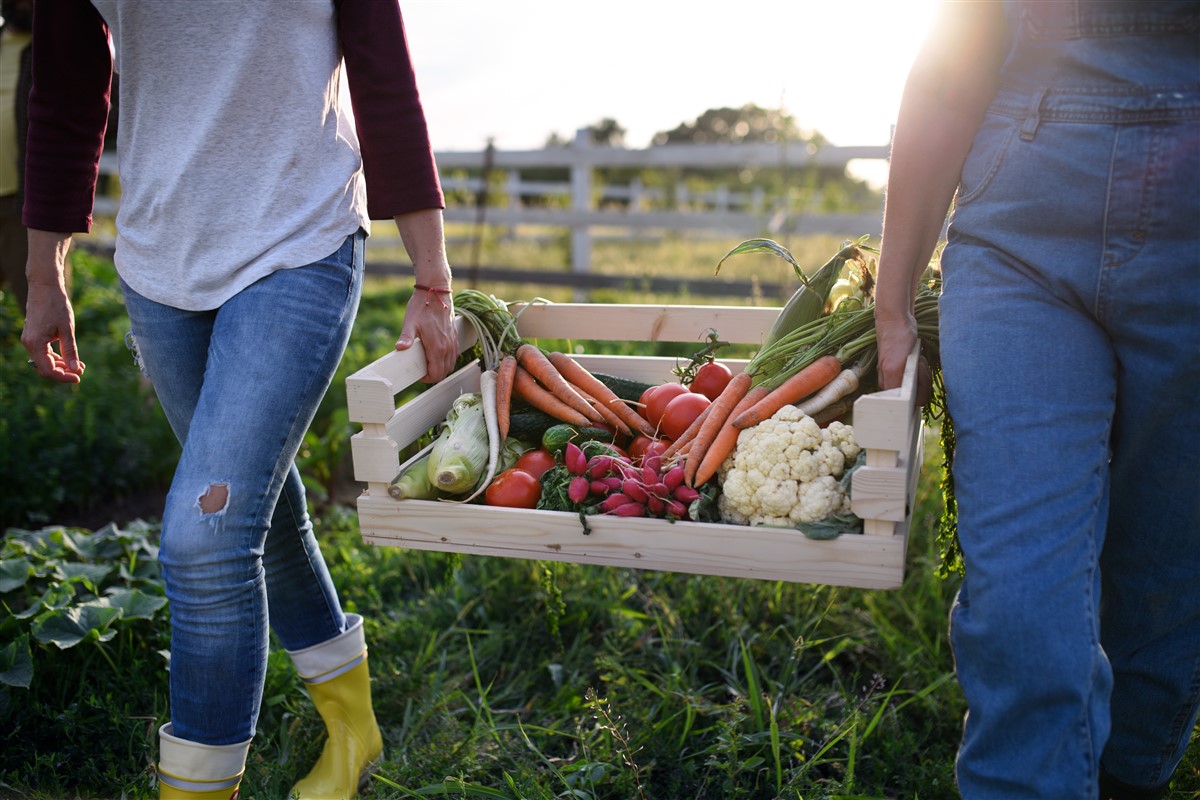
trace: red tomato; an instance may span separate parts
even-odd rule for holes
[[[541,495],[540,480],[524,470],[513,467],[502,472],[494,478],[485,491],[485,500],[489,505],[531,509],[536,507]]]
[[[637,435],[630,443],[627,449],[628,457],[635,463],[639,463],[647,449],[658,440],[652,438],[644,435]]]
[[[671,440],[675,440],[682,435],[701,412],[713,402],[703,394],[692,392],[686,392],[673,398],[666,406],[662,413],[660,428],[662,435]]]
[[[663,453],[670,446],[670,442],[664,439],[655,439],[648,444],[643,452],[641,459],[637,463],[641,464],[641,461],[651,456],[657,456],[661,457]]]
[[[714,361],[709,361],[697,368],[692,381],[689,386],[690,391],[704,395],[710,400],[715,400],[725,388],[732,378],[732,371],[727,365]]]
[[[668,382],[653,388],[645,401],[646,405],[642,410],[643,417],[657,428],[660,424],[663,413],[667,405],[673,398],[688,392],[688,388],[679,382]]]
[[[545,472],[556,465],[554,456],[544,449],[539,448],[530,450],[522,454],[514,464],[513,468],[521,469],[540,479]]]

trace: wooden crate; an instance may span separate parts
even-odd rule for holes
[[[440,422],[459,393],[478,390],[480,369],[474,362],[397,407],[396,396],[422,378],[425,357],[419,344],[408,351],[390,353],[346,378],[349,414],[363,429],[351,438],[355,477],[367,486],[357,503],[362,536],[367,543],[414,549],[880,589],[898,588],[904,574],[909,517],[922,457],[922,419],[914,400],[916,351],[910,357],[903,387],[858,398],[854,411],[855,437],[867,451],[867,463],[852,476],[852,508],[864,521],[864,533],[819,542],[789,529],[590,515],[586,535],[578,514],[390,498],[386,488],[401,469],[398,453]],[[707,306],[564,304],[533,304],[519,317],[519,331],[525,339],[547,339],[702,342],[706,330],[714,327],[725,342],[757,344],[774,321],[779,309]],[[648,382],[672,380],[673,357],[576,355],[590,369]],[[474,345],[474,333],[458,319],[461,349]],[[746,362],[729,359],[736,372]]]

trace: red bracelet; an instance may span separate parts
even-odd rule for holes
[[[451,288],[434,287],[418,284],[414,284],[414,290],[426,291],[425,304],[427,307],[430,303],[430,296],[436,297],[444,309],[448,309],[449,307],[444,300],[436,295],[448,295],[452,294]]]

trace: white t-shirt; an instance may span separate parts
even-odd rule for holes
[[[306,265],[336,251],[346,236],[369,226],[362,164],[350,106],[342,90],[343,70],[331,0],[218,0],[192,1],[92,0],[110,27],[115,68],[119,75],[121,112],[117,138],[122,193],[114,261],[121,276],[135,291],[157,302],[189,310],[214,309],[245,287],[276,270]]]

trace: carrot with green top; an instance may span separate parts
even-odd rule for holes
[[[514,374],[513,394],[527,401],[531,405],[558,420],[580,426],[588,426],[592,424],[591,419],[565,403],[543,386],[523,367],[518,365]]]
[[[685,481],[692,486],[701,459],[732,411],[750,390],[751,380],[749,373],[741,372],[734,376],[719,395],[710,405],[705,419],[693,438],[688,458],[685,463]]]
[[[610,407],[601,402],[581,387],[572,383],[572,388],[591,405],[594,410],[602,417],[606,425],[626,436],[632,435],[632,431],[622,418]]]
[[[515,355],[521,367],[534,378],[548,391],[564,403],[578,412],[592,422],[602,423],[603,419],[591,405],[575,391],[567,380],[558,370],[543,351],[535,345],[524,343],[515,350]]]
[[[633,430],[648,436],[654,436],[654,427],[610,388],[570,356],[559,352],[547,353],[547,358],[566,380],[589,393],[592,397],[609,408]]]
[[[500,440],[503,442],[507,436],[511,420],[511,400],[517,363],[515,356],[510,354],[503,357],[496,368],[496,415]]]
[[[776,387],[768,390],[764,397],[732,419],[732,426],[739,430],[751,427],[769,418],[783,406],[799,402],[826,386],[838,376],[842,369],[840,361],[834,355],[827,355],[819,358],[790,376]]]
[[[749,389],[724,419],[705,450],[697,451],[696,446],[699,442],[693,442],[693,447],[685,467],[685,475],[690,464],[695,464],[691,480],[687,481],[689,486],[701,486],[711,478],[736,447],[738,436],[741,431],[732,424],[737,415],[763,398],[769,392],[764,386],[760,385]]]

